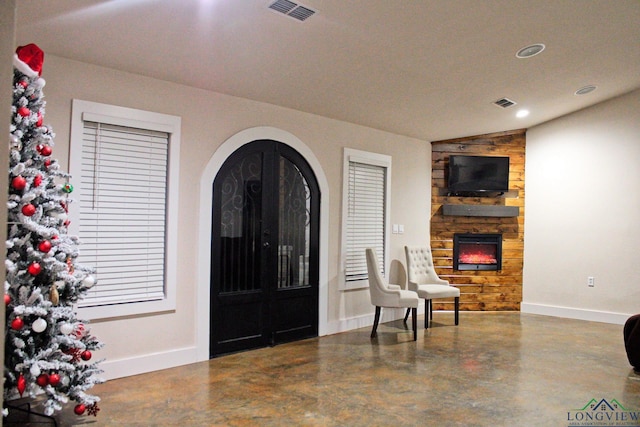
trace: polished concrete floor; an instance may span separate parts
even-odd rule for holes
[[[205,362],[107,382],[92,389],[102,400],[98,417],[76,417],[70,409],[58,421],[58,425],[113,426],[522,426],[576,426],[585,414],[579,411],[593,400],[619,403],[627,411],[640,411],[640,377],[634,374],[626,358],[623,341],[622,326],[517,313],[461,313],[460,326],[454,326],[452,313],[435,312],[433,327],[425,331],[421,326],[416,343],[401,321],[381,324],[376,339],[371,340],[369,328],[222,357]],[[628,420],[614,425],[640,425]],[[22,420],[19,425],[44,425]]]

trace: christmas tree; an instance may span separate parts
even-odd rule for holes
[[[92,270],[75,263],[78,253],[78,238],[67,234],[69,222],[67,218],[69,195],[73,189],[69,181],[70,176],[62,171],[57,161],[51,157],[54,134],[49,126],[43,125],[44,103],[42,91],[45,81],[40,77],[44,54],[35,44],[18,48],[14,57],[13,101],[10,133],[10,155],[5,300],[6,310],[4,399],[7,406],[9,401],[24,397],[35,399],[41,395],[44,414],[50,416],[61,409],[70,400],[76,401],[75,414],[97,414],[99,397],[85,393],[96,384],[103,381],[96,376],[101,372],[97,362],[90,361],[93,351],[102,347],[102,343],[91,335],[86,322],[77,318],[74,305],[95,283]]]

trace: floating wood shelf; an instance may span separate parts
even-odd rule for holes
[[[451,197],[473,197],[496,198],[519,198],[519,191],[516,189],[510,190],[503,192],[461,192],[458,194],[452,193],[446,188],[438,188],[436,193],[440,196]]]
[[[464,205],[456,204],[458,205],[445,204],[443,207],[443,215],[450,216],[469,216],[492,217],[519,217],[519,206],[513,206],[483,205]]]

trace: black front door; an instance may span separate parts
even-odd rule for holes
[[[320,194],[314,174],[302,156],[290,147],[276,141],[260,140],[242,146],[228,158],[218,173],[213,184],[211,273],[210,357],[315,336],[318,332],[318,252]]]

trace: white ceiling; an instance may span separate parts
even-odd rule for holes
[[[640,88],[640,0],[314,0],[294,1],[318,12],[303,23],[268,9],[273,0],[18,0],[17,5],[17,45],[36,43],[49,54],[277,105],[430,141],[529,127]],[[544,43],[547,49],[535,57],[520,60],[514,56],[519,49],[533,43]],[[519,103],[505,110],[492,102],[504,96]],[[588,84],[598,85],[598,90],[578,97],[573,92]],[[528,118],[515,119],[516,110],[522,107],[532,111]]]

